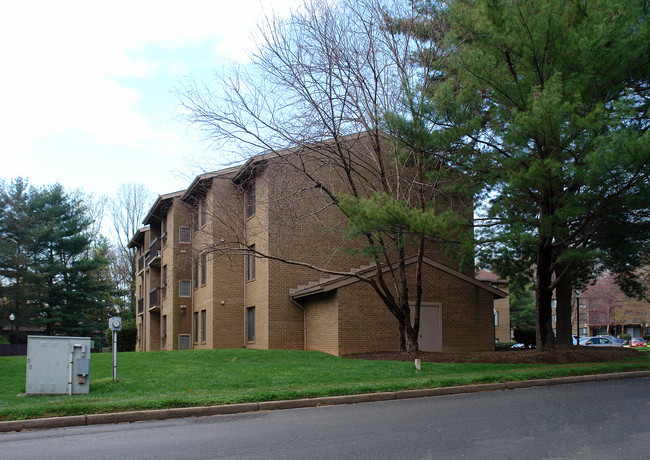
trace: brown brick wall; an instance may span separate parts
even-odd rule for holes
[[[339,329],[338,325],[339,315],[339,310],[337,296],[337,291],[316,295],[309,298],[304,302],[305,316],[306,349],[320,351],[336,355],[339,355]]]

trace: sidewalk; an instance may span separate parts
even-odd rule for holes
[[[473,385],[376,393],[277,401],[271,401],[225,405],[165,409],[58,417],[11,421],[0,421],[0,432],[69,427],[76,426],[104,424],[205,416],[288,409],[359,403],[468,393],[556,385],[635,378],[650,378],[650,370],[629,372],[565,377]]]

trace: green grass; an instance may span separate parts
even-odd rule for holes
[[[89,395],[57,396],[19,396],[25,389],[25,356],[0,358],[0,421],[43,417],[163,408],[210,405],[350,394],[521,380],[645,369],[650,369],[650,353],[639,353],[639,357],[603,364],[543,365],[517,364],[456,364],[422,363],[422,370],[417,373],[412,362],[371,361],[344,359],[317,352],[289,351],[235,350],[201,350],[118,354],[118,383],[113,383],[111,353],[93,354],[91,360],[90,391]]]

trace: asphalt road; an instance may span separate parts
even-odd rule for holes
[[[157,459],[167,458],[190,459],[220,458],[243,459],[388,458],[415,459],[462,458],[478,459],[544,459],[548,458],[637,459],[650,457],[650,378],[632,379],[414,399],[337,406],[111,425],[90,426],[0,434],[0,459],[97,459],[104,458]]]

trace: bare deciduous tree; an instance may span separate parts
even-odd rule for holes
[[[232,74],[219,78],[215,87],[190,82],[177,92],[192,124],[198,125],[213,144],[236,149],[248,159],[264,151],[268,168],[277,168],[266,207],[271,211],[277,239],[292,235],[292,239],[338,238],[332,252],[320,255],[320,260],[301,258],[295,244],[285,253],[255,249],[256,255],[332,274],[347,274],[368,282],[400,324],[402,349],[417,350],[422,286],[422,263],[425,254],[444,257],[439,244],[457,242],[448,231],[453,210],[471,216],[471,204],[444,193],[444,185],[454,174],[441,174],[446,167],[424,145],[401,142],[390,135],[392,117],[413,121],[425,140],[435,123],[421,119],[429,86],[435,84],[436,67],[444,57],[422,50],[424,44],[403,31],[406,23],[396,28],[390,18],[416,17],[416,9],[402,10],[404,2],[388,6],[374,0],[344,0],[335,4],[325,1],[307,2],[287,20],[269,16],[259,29],[261,44],[250,66],[235,68]],[[226,218],[227,210],[214,212],[231,231],[232,239],[218,242],[208,250],[217,255],[249,251],[245,231]],[[373,277],[343,269],[338,261],[343,248],[357,252],[367,261],[387,271],[375,270]],[[412,59],[415,55],[431,57],[427,66]],[[417,259],[414,274],[407,269],[407,260]],[[415,292],[409,292],[409,286],[416,286]],[[415,305],[412,316],[410,301]],[[278,243],[274,248],[288,247]]]
[[[136,266],[135,253],[128,248],[128,244],[142,224],[153,198],[152,194],[144,185],[136,183],[122,183],[119,188],[114,198],[110,203],[110,211],[116,243],[113,253],[113,270],[118,281],[119,286],[128,293],[128,299],[124,304],[133,308],[135,300],[135,288]]]

